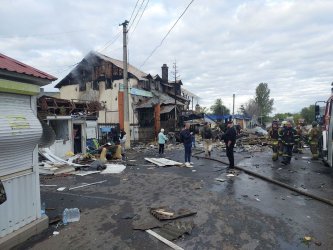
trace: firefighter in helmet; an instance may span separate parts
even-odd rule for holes
[[[292,156],[292,150],[295,143],[298,143],[298,136],[296,131],[292,126],[290,121],[287,121],[286,125],[282,130],[279,136],[281,141],[283,145],[283,160],[281,163],[285,165],[290,164]]]
[[[282,121],[280,128],[278,130],[279,137],[278,141],[279,139],[278,146],[278,155],[281,156],[283,155],[283,145],[281,139],[281,134],[283,130],[286,126],[287,121]]]
[[[302,147],[303,149],[303,133],[302,129],[301,124],[299,124],[296,126],[296,130],[298,137],[299,140],[298,143],[295,144],[294,149],[295,149],[294,151],[295,153],[299,153],[302,154],[303,152]]]
[[[272,145],[273,154],[272,156],[272,160],[274,161],[278,160],[279,141],[279,131],[278,122],[273,120],[272,125],[269,131],[269,137],[271,141]]]
[[[308,134],[309,138],[310,148],[312,155],[312,160],[318,160],[319,155],[318,150],[318,144],[320,137],[320,133],[318,128],[317,127],[317,122],[315,121],[313,122],[312,123],[312,128],[310,129]]]

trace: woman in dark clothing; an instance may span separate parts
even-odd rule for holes
[[[236,142],[236,131],[234,127],[233,126],[233,122],[231,121],[230,120],[227,124],[227,128],[226,133],[222,135],[222,139],[223,139],[226,145],[226,154],[228,158],[229,162],[229,168],[234,168],[234,151],[233,153],[234,146]]]
[[[180,132],[180,136],[182,143],[183,141],[185,152],[185,163],[186,167],[191,167],[191,157],[192,139],[192,132],[190,132],[189,127],[190,129],[190,124],[186,123],[183,130]]]

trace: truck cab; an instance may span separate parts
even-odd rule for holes
[[[327,101],[322,101],[316,102],[315,109],[315,117],[317,122],[321,125],[322,131],[322,139],[321,144],[319,148],[321,148],[323,160],[329,167],[333,167],[333,114],[332,116],[333,108],[333,93]],[[322,106],[317,105],[317,103],[325,103],[325,106],[320,107]]]

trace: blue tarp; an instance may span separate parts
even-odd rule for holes
[[[251,118],[247,117],[246,117],[243,115],[237,114],[233,116],[234,115],[220,115],[208,114],[210,115],[205,114],[205,118],[206,117],[211,120],[215,121],[219,120],[223,121],[227,119],[227,120],[232,119],[238,119],[251,120]]]
[[[111,132],[112,128],[110,127],[101,127],[100,129],[102,133],[106,133]]]

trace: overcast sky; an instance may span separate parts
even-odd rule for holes
[[[165,35],[190,2],[189,0],[139,0],[132,19],[138,14],[129,31],[129,63],[147,73],[160,74],[162,63],[168,64],[170,77],[173,63],[177,62],[179,73],[185,88],[201,97],[199,103],[203,106],[210,107],[216,98],[221,98],[227,107],[232,109],[232,95],[236,94],[236,108],[254,96],[256,86],[261,82],[267,82],[271,91],[271,96],[274,100],[274,113],[287,112],[296,112],[318,100],[325,100],[329,97],[333,74],[333,1],[302,0],[296,1],[288,0],[251,0],[247,1],[211,0],[195,0],[163,43],[142,67],[143,63]],[[91,50],[95,50],[108,56],[122,60],[122,40],[120,23],[129,20],[137,0],[96,0],[92,1],[44,0],[0,0],[0,14],[1,18],[0,33],[0,52],[55,76],[60,80]],[[136,23],[148,1],[148,4],[138,24]],[[52,90],[55,83],[45,89]]]

